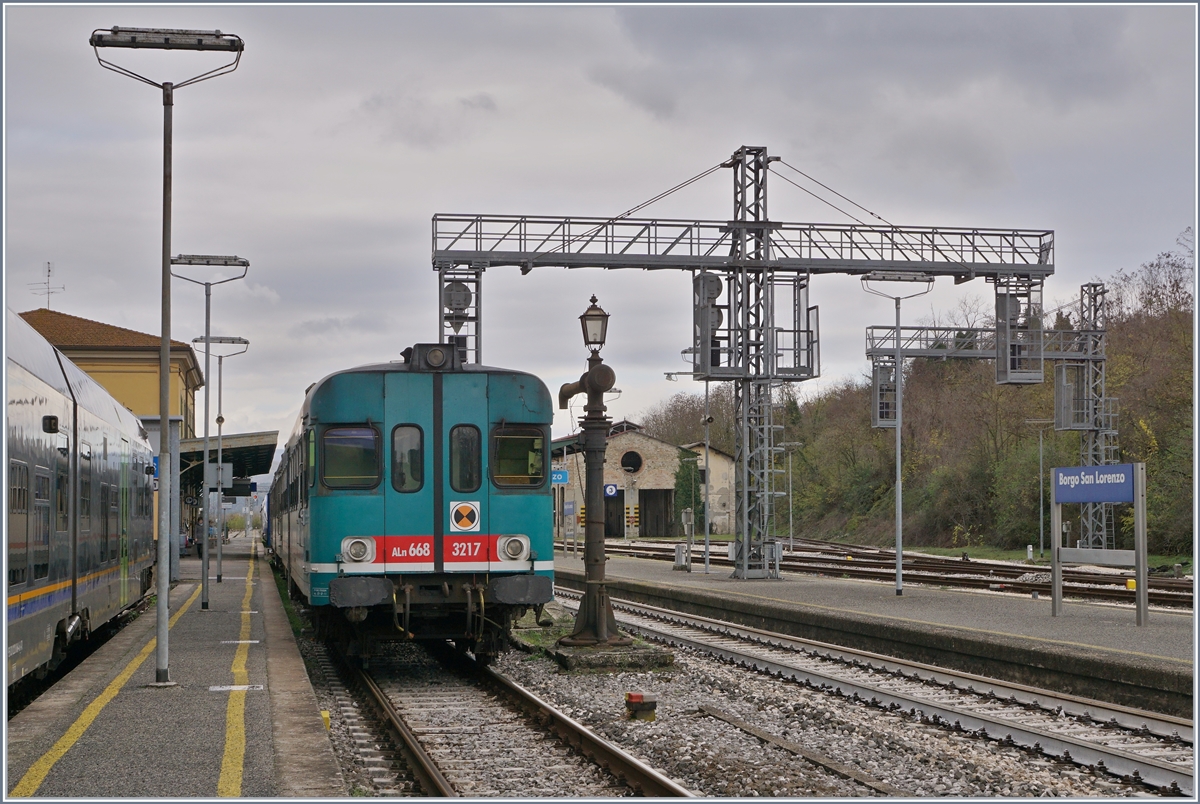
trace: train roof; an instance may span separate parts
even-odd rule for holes
[[[117,400],[102,386],[58,350],[12,309],[8,307],[6,316],[5,351],[8,360],[22,367],[63,395],[74,398],[81,407],[143,439],[147,438],[144,426],[134,414]]]
[[[417,362],[396,361],[373,363],[339,370],[326,375],[309,386],[305,391],[305,397],[289,437],[288,442],[297,437],[303,427],[303,421],[310,404],[313,393],[333,377],[358,373],[369,373],[410,372],[451,374],[460,373],[469,373],[498,374],[529,377],[545,385],[541,378],[527,371],[475,364],[456,364],[452,369],[438,370],[419,367]],[[426,348],[433,345],[417,345],[416,349]],[[410,356],[409,361],[413,360],[409,351]]]
[[[412,363],[400,360],[386,362],[367,364],[340,370],[330,373],[308,387],[305,393],[306,397],[332,377],[354,373],[399,372],[440,373],[446,374],[461,373],[476,373],[522,375],[531,377],[541,382],[540,378],[530,372],[514,369],[476,364],[464,364],[458,365],[453,368],[440,371],[426,368],[420,368]]]

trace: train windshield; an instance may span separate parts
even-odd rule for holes
[[[528,487],[541,486],[544,482],[544,434],[539,428],[502,426],[493,430],[492,462],[494,483],[500,487]]]
[[[357,427],[330,427],[322,437],[322,481],[327,487],[343,489],[356,488],[371,488],[378,484],[379,476],[379,433],[372,427],[361,426]]]
[[[392,453],[391,476],[392,484],[397,492],[416,492],[422,487],[422,469],[423,465],[422,432],[416,425],[399,425],[392,431]]]

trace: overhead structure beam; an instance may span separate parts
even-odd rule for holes
[[[999,229],[790,223],[762,220],[698,221],[654,219],[438,214],[433,217],[433,265],[546,267],[666,270],[718,270],[740,265],[751,268],[769,265],[773,270],[813,273],[861,274],[881,270],[917,271],[936,276],[951,276],[961,281],[973,278],[1015,275],[1042,279],[1054,273],[1054,234],[1052,230]],[[740,251],[747,237],[769,242],[760,255]]]
[[[728,220],[437,214],[432,219],[432,263],[439,276],[442,342],[454,342],[469,362],[480,362],[483,338],[478,301],[486,268],[515,265],[524,274],[541,267],[660,270],[683,270],[693,273],[693,379],[736,382],[737,578],[778,577],[778,546],[769,540],[776,454],[772,391],[779,383],[801,381],[820,376],[818,310],[807,303],[813,274],[864,274],[881,271],[951,277],[958,283],[981,277],[1016,290],[1007,293],[1025,302],[1009,304],[1014,314],[1040,307],[1040,286],[1054,271],[1054,232],[1049,230],[853,225],[779,222],[768,217],[767,178],[774,160],[763,146],[742,146],[721,166],[733,170],[733,216]],[[1041,344],[1036,335],[1022,331],[1013,340],[1017,347],[1014,382],[1040,381],[1041,355],[1028,352],[1026,341]]]

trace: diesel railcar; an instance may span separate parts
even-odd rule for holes
[[[404,362],[369,365],[335,373],[310,386],[273,481],[268,505],[273,545],[295,595],[306,601],[318,635],[344,642],[365,658],[379,640],[449,640],[485,660],[503,648],[514,618],[551,600],[553,584],[552,502],[548,468],[552,401],[546,386],[532,374],[462,363],[453,347],[420,343],[404,352]]]
[[[28,676],[42,677],[62,661],[68,646],[140,601],[151,588],[155,554],[153,537],[152,454],[144,428],[135,416],[10,309],[6,318],[7,434],[7,681],[10,686]]]

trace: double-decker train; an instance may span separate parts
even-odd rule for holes
[[[535,375],[463,363],[452,345],[420,344],[404,351],[404,362],[368,365],[335,373],[310,386],[274,478],[268,503],[271,545],[289,580],[289,588],[308,605],[318,636],[340,640],[365,658],[379,640],[450,640],[484,660],[502,649],[514,618],[551,600],[553,583],[552,506],[548,467],[552,401],[546,386]]]
[[[7,681],[10,686],[28,676],[42,677],[64,659],[68,647],[135,604],[150,590],[155,556],[153,530],[152,454],[143,426],[135,416],[10,309],[6,317],[7,435]]]

